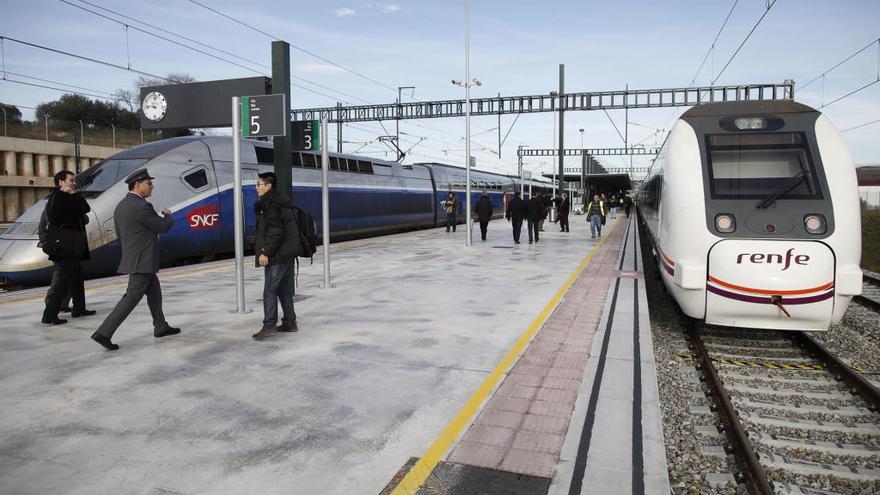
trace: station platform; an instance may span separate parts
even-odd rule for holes
[[[312,265],[301,264],[295,301],[300,331],[256,342],[249,336],[262,326],[262,271],[247,257],[245,279],[248,314],[234,314],[234,263],[226,261],[160,271],[168,322],[183,329],[180,335],[154,340],[145,300],[113,337],[121,350],[109,353],[88,338],[125,291],[126,276],[87,282],[87,304],[99,314],[55,326],[40,325],[43,291],[16,292],[0,296],[0,411],[0,487],[8,493],[365,493],[669,493],[647,309],[634,219],[610,220],[605,236],[590,240],[585,218],[573,215],[570,234],[547,222],[539,243],[514,245],[507,221],[491,221],[488,240],[482,243],[475,228],[473,248],[464,247],[464,226],[454,233],[436,229],[334,244],[330,251],[333,289],[322,289],[321,250]]]

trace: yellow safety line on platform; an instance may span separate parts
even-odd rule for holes
[[[390,495],[414,495],[428,477],[457,437],[470,422],[480,406],[488,397],[505,373],[528,344],[534,335],[542,325],[561,299],[568,291],[594,255],[621,221],[617,220],[609,229],[607,236],[599,241],[526,330],[460,410],[439,436],[395,488]]]

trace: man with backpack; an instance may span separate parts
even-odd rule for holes
[[[253,204],[256,216],[255,259],[257,267],[265,267],[265,276],[263,296],[264,316],[262,329],[251,336],[256,340],[261,340],[281,332],[294,332],[298,330],[293,302],[295,277],[293,264],[296,256],[306,254],[297,224],[297,214],[289,199],[277,190],[277,179],[273,172],[259,174],[256,188],[259,199]],[[282,324],[277,326],[279,301],[283,312]]]

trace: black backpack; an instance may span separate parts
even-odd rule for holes
[[[297,240],[291,248],[291,254],[296,257],[309,257],[311,261],[317,249],[317,242],[316,225],[312,216],[306,211],[295,206],[285,206],[282,210],[285,222],[285,230],[290,231],[295,231]]]
[[[312,258],[316,252],[317,248],[317,240],[316,223],[311,215],[306,211],[300,208],[293,206],[294,214],[302,245],[306,252],[301,256],[305,256]]]

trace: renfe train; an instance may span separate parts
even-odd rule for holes
[[[721,326],[799,330],[827,330],[830,324],[839,322],[853,296],[861,292],[862,273],[859,266],[861,249],[860,209],[855,170],[847,146],[826,117],[813,108],[790,101],[712,103],[698,106],[684,113],[671,130],[639,192],[639,209],[653,242],[654,250],[665,286],[688,316]]]
[[[124,180],[132,171],[146,167],[154,178],[155,191],[149,200],[157,209],[170,208],[175,220],[173,229],[162,237],[160,245],[162,267],[192,260],[210,259],[212,255],[234,251],[232,137],[186,137],[164,140],[135,147],[116,154],[77,175],[77,184],[91,206],[87,228],[91,259],[82,265],[87,278],[115,274],[120,254],[112,213],[128,190]],[[331,240],[378,235],[404,230],[445,226],[447,217],[442,203],[452,191],[458,198],[457,222],[463,222],[465,217],[465,169],[437,163],[403,164],[331,152],[329,178]],[[16,220],[0,238],[0,277],[22,286],[47,284],[51,280],[52,264],[38,246],[38,225],[46,200],[41,200]],[[313,214],[321,233],[321,155],[309,152],[293,152],[294,203]],[[242,140],[241,147],[244,200],[245,237],[253,235],[255,218],[250,205],[257,199],[255,185],[258,173],[273,171],[273,150],[270,143]],[[541,181],[528,181],[523,185],[518,179],[498,174],[471,170],[472,205],[483,192],[487,192],[498,217],[515,188],[544,190],[551,184]]]

